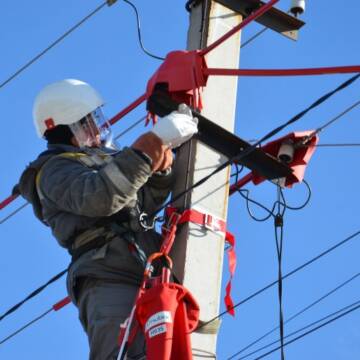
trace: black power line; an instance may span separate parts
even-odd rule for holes
[[[138,40],[141,48],[144,53],[149,56],[158,60],[165,60],[165,58],[155,55],[147,50],[146,49],[143,44],[142,39],[141,31],[140,20],[138,11],[136,7],[133,3],[128,0],[122,0],[125,2],[129,5],[131,6],[134,11],[136,16],[137,26]]]
[[[11,75],[0,84],[0,89],[2,88],[15,78],[21,73],[29,67],[38,60],[50,50],[58,44],[88,20],[99,11],[107,4],[110,6],[117,1],[106,1],[100,5],[96,8],[90,13],[73,26],[57,39],[53,42],[46,48],[30,60]]]
[[[256,149],[259,144],[262,143],[288,126],[296,122],[311,110],[318,106],[335,94],[349,86],[360,77],[359,73],[339,85],[338,87],[324,95],[311,104],[308,108],[300,112],[289,120],[271,131],[264,136],[258,141],[240,153],[239,155],[232,158],[224,163],[208,175],[197,182],[179,194],[152,213],[149,217],[152,218],[165,208],[195,188],[203,184],[214,175],[233,163],[234,162],[238,161]],[[65,274],[67,270],[65,270],[57,275],[42,287],[36,290],[21,302],[6,312],[4,315],[0,316],[0,321],[6,316],[13,312],[24,303],[39,293],[50,283],[56,281],[58,276],[60,277]],[[357,232],[333,247],[304,264],[303,265],[282,277],[282,280],[286,278],[305,267],[349,240],[359,234],[360,231]],[[278,281],[275,281],[234,306],[234,308],[240,305],[261,293],[267,289],[278,283]],[[225,311],[202,325],[201,327],[215,320],[224,315],[228,311]]]
[[[26,324],[20,328],[4,338],[5,339],[0,340],[0,345],[1,345],[9,340],[27,328],[44,317],[48,314],[53,311],[53,308],[51,308],[49,309]]]
[[[305,268],[336,249],[343,245],[357,236],[360,235],[360,229],[354,233],[326,250],[304,263],[286,274],[282,277],[282,281],[283,280],[291,276]],[[235,304],[232,308],[234,309],[244,304],[262,293],[277,284],[278,284],[278,280],[272,282],[260,289],[256,291],[244,299]],[[227,314],[229,309],[220,313],[220,314],[206,322],[200,325],[199,328],[201,328]]]
[[[66,269],[54,276],[44,284],[35,290],[33,291],[21,301],[9,309],[3,314],[0,317],[0,321],[1,321],[6,317],[17,310],[24,304],[34,297],[36,296],[44,290],[47,286],[61,278],[65,273],[67,273],[68,269]]]
[[[337,311],[334,313],[329,315],[324,318],[317,321],[303,328],[303,329],[313,325],[337,313],[341,312],[340,314],[308,331],[300,335],[299,336],[284,343],[284,347],[294,342],[299,340],[304,337],[339,319],[347,315],[360,308],[360,301],[358,301],[342,309]],[[254,359],[255,360],[259,360],[264,358],[271,354],[280,349],[280,346],[277,347],[262,355]],[[341,311],[348,308],[351,307],[349,310],[345,311]],[[301,329],[297,331],[301,331]]]
[[[284,323],[285,324],[291,321],[304,313],[330,296],[348,284],[356,279],[360,276],[360,271],[354,275],[334,288],[299,311],[293,315],[288,318]],[[279,326],[277,326],[272,329],[261,336],[244,347],[227,359],[230,360],[239,355],[271,334],[279,328]],[[265,348],[263,347],[240,358],[244,359]],[[276,342],[266,346],[267,347],[272,345]],[[292,335],[288,334],[285,338]]]
[[[201,185],[207,181],[213,176],[224,169],[228,166],[234,164],[232,163],[238,162],[256,149],[260,145],[264,142],[283,130],[290,125],[298,121],[310,111],[323,103],[338,92],[339,92],[348,87],[360,77],[360,73],[353,76],[344,82],[334,89],[319,98],[306,108],[281,125],[275,128],[262,137],[262,138],[238,154],[222,164],[208,175],[201,179],[191,186],[178,194],[171,199],[148,216],[152,219],[157,214],[168,206],[175,202],[194,189]],[[193,113],[196,117],[196,113],[194,110]]]

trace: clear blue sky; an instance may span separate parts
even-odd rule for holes
[[[119,0],[116,5],[103,10],[22,74],[0,90],[2,140],[0,200],[6,198],[27,163],[32,160],[44,149],[45,143],[36,137],[32,122],[32,103],[37,92],[47,83],[69,77],[85,80],[98,89],[106,100],[106,113],[111,116],[143,93],[147,81],[160,63],[142,54],[137,41],[134,13],[127,4]],[[360,147],[346,148],[319,148],[311,160],[306,176],[313,193],[310,203],[305,209],[296,212],[288,211],[285,217],[283,269],[286,273],[359,229],[358,212],[359,195],[358,188]],[[308,1],[307,10],[303,18],[307,23],[295,43],[269,30],[242,50],[240,66],[244,68],[282,68],[360,64],[360,48],[358,24],[359,1],[355,0],[340,1]],[[48,229],[38,222],[29,207],[0,226],[1,313],[68,265],[69,257],[55,242]],[[1,20],[0,25],[0,83],[99,4],[99,1],[22,1],[4,2],[0,5]],[[309,105],[313,101],[345,80],[349,75],[296,78],[240,78],[238,92],[236,133],[244,139],[258,138]],[[257,223],[250,219],[243,200],[237,195],[230,200],[228,227],[237,237],[238,268],[234,280],[233,298],[237,302],[277,278],[277,266],[273,222]],[[51,314],[10,341],[0,346],[0,359],[86,359],[88,350],[86,337],[77,319],[77,311],[71,304],[59,312]],[[359,271],[360,239],[355,239],[284,282],[284,316],[290,316]],[[277,289],[273,288],[238,308],[235,320],[229,316],[223,317],[218,343],[218,358],[224,360],[278,323]],[[188,23],[188,15],[184,8],[185,1],[134,0],[141,14],[144,43],[149,50],[161,56],[172,50],[185,48]],[[287,347],[286,359],[358,359],[360,352],[360,310]],[[0,339],[43,312],[67,294],[63,278],[0,324]],[[289,131],[313,129],[323,124],[359,99],[359,81],[299,121]],[[359,299],[359,278],[285,327],[286,334]],[[355,109],[321,134],[320,143],[360,143],[359,109]],[[251,195],[262,203],[271,206],[275,196],[274,185],[263,184],[257,187],[250,185]],[[300,204],[307,194],[302,184],[286,191],[289,204]],[[114,126],[116,135],[145,113],[142,107]],[[242,34],[243,42],[262,27],[252,23]],[[24,200],[18,200],[0,213],[0,219],[22,204]],[[141,125],[120,143],[129,144],[142,130]],[[281,0],[279,7],[285,10],[289,7],[290,0]],[[280,359],[277,352],[268,359]],[[277,338],[277,333],[264,342]]]

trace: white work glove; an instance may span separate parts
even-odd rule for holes
[[[172,112],[168,115],[163,118],[160,118],[158,122],[154,126],[151,131],[155,134],[162,140],[163,144],[171,148],[175,148],[179,146],[183,143],[190,139],[194,134],[198,132],[198,119],[192,117],[191,109],[185,104],[180,104],[178,110]]]

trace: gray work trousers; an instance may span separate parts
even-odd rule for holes
[[[126,284],[86,278],[81,281],[77,292],[79,316],[81,322],[88,336],[90,351],[89,360],[116,360],[119,352],[118,339],[120,324],[124,322],[131,312],[138,289],[136,286]],[[140,360],[146,359],[145,354],[145,341],[142,333],[139,330],[137,335],[129,348],[126,359],[131,360]]]

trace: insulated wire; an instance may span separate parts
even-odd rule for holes
[[[56,275],[54,276],[43,285],[33,291],[21,301],[9,309],[3,314],[0,317],[0,321],[1,321],[9,315],[17,310],[24,304],[44,290],[47,286],[61,278],[68,270],[67,268]]]
[[[359,147],[360,145],[360,143],[335,143],[331,144],[318,144],[314,147]]]
[[[0,341],[0,345],[1,345],[27,328],[44,317],[48,314],[53,311],[53,308],[51,308],[46,311],[23,326]]]
[[[319,98],[308,107],[294,116],[286,122],[270,131],[259,140],[244,150],[238,155],[233,157],[221,165],[213,171],[208,175],[198,181],[175,196],[163,205],[153,212],[149,217],[152,218],[158,213],[171,204],[181,198],[189,192],[201,185],[211,178],[212,176],[221,171],[236,161],[238,162],[257,148],[259,144],[260,144],[272,137],[281,131],[288,126],[294,123],[299,120],[308,113],[308,112],[317,107],[327,100],[335,94],[349,86],[360,77],[360,73],[353,76],[341,84],[333,90],[327,93]]]
[[[319,127],[310,135],[309,134],[308,138],[311,138],[322,131],[329,126],[333,124],[333,123],[341,118],[355,108],[360,105],[360,100],[358,100],[340,113]],[[304,146],[311,146],[315,147],[328,146],[360,146],[360,144],[354,143],[356,144],[326,144],[308,145],[304,144]],[[248,142],[253,143],[255,142],[258,143],[258,139],[250,139],[252,140],[248,140]]]
[[[59,38],[48,47],[22,67],[2,83],[0,85],[0,89],[8,83],[60,42],[72,32],[92,16],[105,6],[108,2],[105,2],[88,15]],[[276,239],[277,244],[279,265],[279,278],[278,282],[279,286],[280,314],[280,330],[283,324],[282,318],[281,283],[282,279],[287,277],[290,273],[282,277],[281,274],[282,237],[282,226],[281,228],[281,232],[280,245]],[[349,85],[359,77],[359,74],[347,81],[348,85],[335,89],[335,91],[324,96],[307,109],[290,120],[284,127],[301,118],[308,111],[322,102],[339,90]],[[44,286],[35,291],[20,303],[16,305],[0,317],[0,322],[8,315],[13,312],[24,303],[41,291],[50,283],[55,281],[67,271],[66,269],[52,279]],[[164,58],[149,53],[144,47],[142,43],[139,17],[138,12],[134,4],[127,0],[123,1],[127,3],[134,9],[136,15],[138,28],[138,37],[141,48],[147,55],[160,60],[164,60]],[[41,315],[1,341],[0,345],[46,315],[54,309],[51,308]],[[247,41],[240,47],[244,47],[268,29],[264,28]],[[1,224],[14,215],[28,204],[27,202],[4,219],[0,221]],[[317,129],[317,133],[337,120],[341,116],[338,116],[327,123],[322,127]],[[144,119],[143,118],[115,138],[115,140],[129,131]],[[283,351],[283,332],[281,332],[281,341],[282,359],[284,358]],[[256,144],[253,147],[264,141],[269,137],[270,132]],[[360,103],[360,101],[341,115],[342,116]],[[295,339],[290,342],[286,343],[286,345],[294,341]],[[265,353],[261,358],[267,355]],[[201,180],[197,183],[202,183]],[[238,304],[233,307],[239,306]],[[239,157],[244,157],[245,155]],[[275,232],[277,236],[276,229]]]
[[[240,47],[241,50],[243,48],[253,41],[258,37],[264,33],[264,32],[268,30],[269,29],[265,27],[265,28],[262,29],[256,33],[242,44]]]
[[[319,259],[328,254],[349,241],[360,234],[360,230],[359,230],[326,250],[303,264],[288,273],[282,277],[282,281],[287,278],[300,271]],[[66,269],[56,275],[46,283],[35,290],[23,300],[17,304],[13,306],[2,315],[0,317],[0,321],[9,315],[17,310],[21,306],[44,290],[48,285],[56,281],[68,271]],[[258,290],[243,300],[234,305],[233,308],[235,308],[247,302],[273,286],[279,282],[274,280],[273,282]],[[217,316],[207,322],[204,323],[197,328],[199,329],[208,324],[218,319],[224,315],[228,313],[228,311],[224,311]]]
[[[240,153],[240,155],[234,157],[220,166],[208,175],[180,193],[172,199],[167,202],[151,214],[149,218],[152,218],[166,207],[182,197],[193,189],[199,186],[205,182],[211,177],[231,164],[235,161],[238,161],[256,149],[258,145],[282,130],[289,125],[297,121],[312,109],[318,106],[336,93],[342,90],[350,85],[360,77],[359,73],[344,82],[333,90],[324,95],[313,103],[307,108],[299,113],[283,124],[269,132],[258,141]],[[252,295],[238,304],[234,305],[234,308],[247,301],[251,298],[264,291],[278,282],[277,280]],[[203,326],[227,313],[227,310],[202,325]],[[298,270],[294,270],[281,278],[283,279],[291,275]],[[315,261],[316,258],[309,262]],[[325,253],[332,250],[327,250]],[[303,267],[308,265],[303,264]]]
[[[283,280],[291,276],[305,268],[333,251],[339,247],[343,245],[352,239],[360,234],[360,230],[359,230],[349,236],[311,259],[289,272],[282,277],[282,281]],[[256,291],[244,299],[235,304],[231,309],[234,309],[247,302],[277,284],[279,280],[277,280],[270,283],[264,287]],[[227,314],[230,309],[222,312],[215,317],[204,323],[198,327],[199,329],[203,327],[212,322],[217,320],[226,314]]]
[[[301,315],[333,294],[360,276],[360,272],[357,273],[331,290],[322,296],[305,307],[284,321],[284,324],[288,323],[294,319]],[[277,330],[280,326],[277,326],[272,329],[264,334],[263,335],[244,347],[236,353],[231,356],[226,360],[232,360],[235,356],[239,355],[271,334]],[[243,359],[255,353],[253,352],[250,354],[246,355],[240,359]]]
[[[336,93],[342,90],[350,85],[360,77],[359,73],[344,82],[336,88],[321,97],[304,110],[299,113],[283,124],[269,132],[256,143],[250,146],[239,154],[240,155],[234,157],[220,166],[207,176],[197,182],[167,202],[151,214],[149,218],[152,218],[163,209],[189,192],[194,188],[199,186],[205,182],[211,177],[231,164],[235,161],[238,161],[256,149],[259,144],[278,133],[279,132],[289,125],[297,121],[312,109],[320,105]],[[252,295],[238,304],[234,305],[234,308],[253,297],[277,283],[277,280]],[[227,310],[202,325],[203,326],[225,314]],[[297,270],[294,270],[283,277],[283,279],[291,275],[303,267],[308,265],[305,264]],[[324,255],[320,255],[308,263],[310,263],[319,257]],[[332,250],[327,250],[324,254],[330,251]],[[355,234],[351,236],[351,238],[356,235]],[[0,321],[4,318],[0,317]],[[64,273],[68,270],[64,270]]]
[[[353,280],[360,275],[360,272],[338,286],[334,289],[299,312],[291,317],[286,322],[290,321],[308,309],[321,301],[339,289]],[[285,339],[298,333],[310,327],[315,325],[320,322],[343,311],[360,303],[360,301],[358,301],[341,309],[318,320],[309,324],[304,327],[293,332],[284,337]],[[1,345],[27,328],[51,312],[54,308],[53,307],[48,310],[39,316],[29,322],[5,338],[0,341],[0,345]],[[280,341],[278,340],[270,343],[238,359],[241,360],[246,358],[264,349],[269,347],[274,344]],[[234,354],[226,360],[231,360],[249,347],[249,346],[245,348]],[[269,334],[279,328],[277,327],[267,334]],[[262,337],[263,339],[266,335]]]
[[[282,297],[283,293],[282,268],[283,239],[283,217],[286,210],[285,205],[281,211],[281,197],[284,199],[280,186],[277,187],[278,197],[278,212],[274,218],[274,222],[275,238],[277,252],[278,268],[278,289],[279,311],[279,328],[281,348],[281,360],[285,360],[284,347],[284,329],[283,308],[283,304]],[[278,229],[280,230],[280,234],[278,234]]]
[[[310,324],[299,330],[291,334],[293,335],[298,332],[316,324],[324,320],[329,317],[333,316],[339,313],[340,312],[342,313],[329,320],[304,333],[295,338],[288,341],[288,342],[284,343],[284,347],[310,334],[331,323],[347,315],[360,308],[360,300],[339,310],[331,314],[330,314],[323,318]],[[254,359],[255,360],[259,360],[267,356],[280,349],[280,346],[277,347],[262,355]],[[350,306],[350,310],[344,311],[349,308]]]
[[[19,207],[17,208],[12,212],[8,215],[2,219],[0,221],[0,225],[7,221],[8,220],[12,217],[14,216],[24,208],[28,205],[29,205],[29,202],[27,202],[25,203]]]
[[[165,60],[165,58],[155,55],[151,53],[147,50],[145,48],[142,41],[141,29],[140,24],[140,20],[138,11],[136,7],[133,3],[128,0],[122,0],[125,2],[129,5],[131,6],[134,11],[136,16],[137,26],[138,38],[140,46],[144,53],[149,56],[158,60]]]
[[[349,107],[347,108],[339,114],[324,124],[318,128],[316,130],[316,134],[319,133],[329,126],[342,117],[349,112],[355,108],[360,105],[360,100],[359,100],[353,104]]]
[[[279,203],[287,209],[294,210],[300,210],[304,208],[309,202],[311,198],[312,194],[310,186],[304,178],[301,182],[305,184],[308,191],[308,196],[304,203],[298,206],[290,206],[287,202],[283,201],[276,201],[273,205],[272,209],[267,208],[266,206],[257,201],[249,197],[250,191],[247,189],[242,188],[236,190],[246,201],[246,205],[249,216],[254,220],[259,222],[263,222],[267,220],[272,216],[275,217],[275,213],[274,212],[275,208]],[[256,217],[251,210],[249,203],[253,203],[264,210],[269,214],[262,218]],[[236,184],[238,180],[237,180],[233,183]]]
[[[126,129],[115,137],[114,139],[116,140],[123,136],[137,126],[147,118],[147,116],[146,115],[142,117],[133,124]]]
[[[58,44],[74,31],[104,7],[107,3],[107,1],[106,1],[100,5],[96,8],[90,13],[72,27],[37,55],[34,57],[15,72],[0,84],[0,89],[2,88],[16,77],[25,70],[38,60],[50,50]]]

